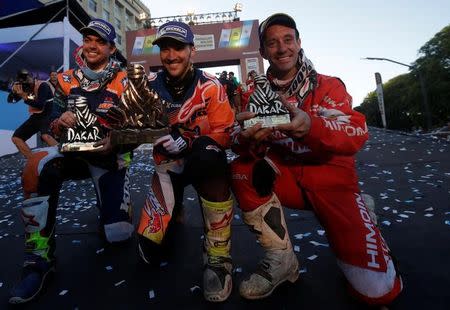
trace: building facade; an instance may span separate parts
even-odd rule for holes
[[[150,11],[141,1],[137,0],[77,0],[89,15],[93,18],[101,18],[110,22],[115,27],[117,36],[116,39],[116,45],[123,55],[126,55],[126,39],[125,35],[126,31],[137,30],[135,29],[143,28],[143,24],[139,17],[143,13],[150,17]]]

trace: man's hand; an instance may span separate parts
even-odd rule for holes
[[[287,124],[283,124],[275,126],[274,128],[280,131],[286,135],[292,138],[297,138],[295,139],[301,138],[307,134],[308,134],[311,126],[311,120],[309,115],[305,112],[297,107],[295,107],[288,103],[282,98],[282,100],[285,106],[289,111],[291,116],[291,122]]]
[[[123,126],[125,122],[126,118],[125,112],[123,110],[116,106],[111,106],[106,113],[105,118],[110,126],[114,128],[119,128]]]
[[[58,127],[63,128],[73,128],[76,124],[77,120],[76,116],[73,112],[69,111],[65,111],[58,119]]]
[[[27,98],[27,94],[23,91],[22,84],[20,83],[14,83],[12,88],[12,92],[18,96],[19,96],[24,100],[28,99]]]
[[[245,140],[247,140],[259,143],[267,139],[272,133],[272,129],[270,128],[262,128],[262,124],[260,123],[255,124],[255,125],[240,132],[240,136]],[[241,125],[242,127],[242,122],[245,120],[251,119],[251,118],[255,117],[255,113],[247,111],[239,113],[236,117],[236,119]]]
[[[111,143],[110,134],[108,134],[104,139],[97,141],[94,145],[94,147],[100,147],[90,151],[93,152],[94,152],[102,154],[110,154],[113,149],[113,147]]]
[[[154,142],[154,146],[155,148],[159,146],[159,145],[163,148],[164,148],[166,152],[172,155],[176,155],[187,149],[188,145],[187,141],[176,131],[170,134],[163,136],[159,138]]]

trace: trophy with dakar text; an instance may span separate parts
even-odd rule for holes
[[[121,119],[120,126],[114,128],[111,132],[111,143],[114,145],[152,143],[158,138],[169,133],[169,123],[166,110],[169,105],[166,101],[162,100],[158,94],[153,90],[149,89],[147,83],[147,77],[143,66],[138,64],[132,64],[127,68],[128,82],[128,86],[121,98],[118,109],[112,109],[112,114],[116,113],[117,118]]]
[[[66,128],[61,138],[60,149],[61,152],[90,151],[99,148],[94,146],[96,142],[104,138],[104,136],[96,115],[90,112],[86,97],[78,95],[69,95],[67,98],[67,108],[75,114],[77,119],[76,125],[72,128]]]
[[[247,107],[248,111],[254,112],[256,115],[255,117],[244,121],[244,128],[248,128],[253,126],[258,123],[261,123],[263,128],[266,127],[271,127],[282,124],[289,123],[290,119],[289,111],[284,106],[279,95],[271,89],[270,84],[265,75],[259,75],[254,78],[255,88],[252,94],[250,95]]]

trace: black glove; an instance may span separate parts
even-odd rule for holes
[[[125,124],[126,116],[124,111],[118,107],[116,106],[110,106],[105,115],[105,119],[111,127],[118,128],[116,127],[121,127]]]

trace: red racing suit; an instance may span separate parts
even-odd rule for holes
[[[330,244],[338,259],[338,263],[351,285],[355,294],[368,303],[382,303],[391,301],[401,290],[401,282],[396,273],[389,250],[378,229],[372,222],[360,193],[355,165],[354,155],[361,149],[368,137],[368,130],[363,115],[352,109],[352,100],[341,79],[318,74],[316,87],[305,97],[300,106],[297,93],[287,99],[290,104],[298,106],[310,116],[311,124],[309,133],[301,139],[290,138],[278,131],[274,132],[265,159],[276,173],[273,189],[283,206],[298,209],[312,209],[326,231]],[[234,138],[233,150],[241,156],[232,163],[232,188],[242,211],[251,211],[267,202],[272,195],[260,197],[253,186],[253,168],[257,159],[250,154],[248,145],[240,145],[238,140]]]

